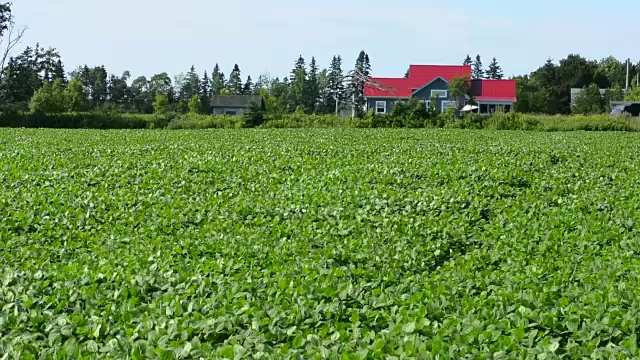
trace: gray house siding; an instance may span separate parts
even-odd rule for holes
[[[376,102],[381,101],[385,101],[386,103],[386,112],[387,114],[391,113],[393,104],[396,100],[395,99],[383,98],[367,98],[367,102],[366,107],[367,105],[367,111],[372,110],[376,111]]]
[[[441,78],[438,78],[424,88],[417,91],[412,97],[421,100],[431,100],[431,90],[449,90],[449,84]],[[397,101],[396,99],[384,98],[375,98],[367,98],[367,111],[376,109],[376,101],[385,101],[387,105],[386,114],[391,113],[393,104]],[[449,96],[446,98],[438,98],[438,101],[436,105],[436,110],[439,111],[442,109],[442,102],[450,99],[450,94],[446,94]],[[398,99],[403,101],[407,99]]]
[[[449,84],[442,79],[438,78],[430,84],[424,88],[415,93],[413,97],[422,100],[431,100],[431,90],[449,90]],[[448,98],[438,98],[436,106],[436,110],[439,111],[442,107],[442,102],[446,101],[450,98],[450,94],[447,92]]]
[[[222,108],[214,107],[213,110],[213,115],[223,115],[227,114],[227,111],[235,111],[235,115],[242,115],[246,110],[245,108],[235,107]]]
[[[241,115],[247,111],[252,103],[256,103],[264,110],[266,110],[263,96],[257,95],[213,95],[210,101],[210,110],[213,115]]]

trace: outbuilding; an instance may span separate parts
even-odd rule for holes
[[[241,115],[246,112],[251,104],[255,103],[259,105],[263,111],[266,109],[264,98],[260,95],[216,95],[212,96],[210,104],[211,108],[211,113],[214,115]]]

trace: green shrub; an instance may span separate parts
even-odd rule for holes
[[[640,118],[636,117],[627,117],[623,116],[615,117],[605,114],[600,115],[583,115],[561,116],[536,116],[540,123],[540,129],[547,131],[573,131],[577,130],[592,131],[640,131]]]
[[[267,128],[322,128],[345,127],[355,127],[363,121],[349,118],[344,118],[334,115],[310,115],[297,112],[295,113],[281,116],[277,118],[267,118],[267,121],[260,127]]]
[[[4,113],[0,115],[0,127],[50,128],[75,128],[98,129],[140,129],[163,128],[167,126],[169,119],[165,116],[161,116],[144,114],[92,113],[58,113],[54,114],[34,113]]]
[[[211,129],[234,128],[241,128],[245,127],[245,121],[242,116],[222,115],[208,115],[186,114],[177,117],[168,124],[168,129]]]

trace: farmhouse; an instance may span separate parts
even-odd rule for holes
[[[432,97],[437,97],[437,104],[434,104],[435,108],[443,112],[449,107],[456,107],[456,102],[449,92],[449,84],[456,77],[471,76],[471,66],[459,65],[450,66],[436,65],[410,65],[408,78],[370,78],[372,82],[380,85],[366,84],[364,94],[366,101],[367,110],[374,109],[376,113],[390,113],[394,102],[415,98],[423,100],[428,107]],[[473,99],[478,107],[477,111],[481,113],[490,113],[501,107],[506,111],[510,111],[516,101],[516,85],[515,80],[482,80],[471,80]]]
[[[212,114],[217,115],[240,115],[247,111],[251,103],[257,103],[264,111],[265,107],[264,97],[258,95],[216,95],[211,98],[210,106]]]

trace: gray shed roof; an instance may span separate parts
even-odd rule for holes
[[[214,107],[242,108],[248,108],[251,102],[255,102],[260,105],[264,105],[264,98],[260,95],[214,95],[211,99],[211,106]]]

